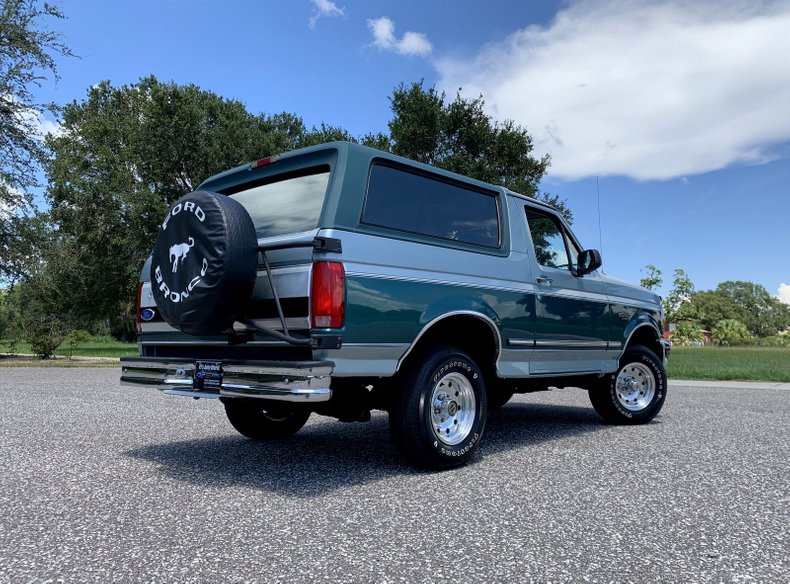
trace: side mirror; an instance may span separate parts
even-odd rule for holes
[[[576,276],[582,276],[591,272],[601,267],[602,263],[601,253],[595,249],[588,249],[579,253],[577,260]]]

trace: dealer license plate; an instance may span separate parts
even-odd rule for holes
[[[223,378],[222,361],[197,361],[193,383],[193,390],[219,390],[222,384]]]

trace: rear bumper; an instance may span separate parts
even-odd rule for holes
[[[195,382],[196,360],[175,358],[121,357],[121,385],[156,388],[167,394],[203,398],[236,397],[254,398],[292,402],[323,402],[331,399],[330,381],[334,366],[331,361],[281,362],[267,361],[221,361],[222,375],[214,386],[202,388],[200,381]]]

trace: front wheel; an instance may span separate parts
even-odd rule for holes
[[[223,400],[227,417],[231,424],[239,433],[248,438],[258,441],[264,441],[288,438],[298,432],[305,424],[311,414],[310,410],[295,407],[289,404],[274,404],[254,399],[236,399]]]
[[[417,357],[401,378],[389,415],[391,433],[396,445],[404,458],[416,466],[433,470],[446,469],[462,465],[472,456],[482,438],[485,425],[487,408],[485,384],[482,373],[472,358],[462,351],[451,347],[440,347]]]
[[[610,423],[621,424],[639,424],[649,422],[659,413],[665,401],[667,389],[667,381],[663,363],[653,352],[643,347],[639,346],[627,349],[622,357],[617,372],[604,377],[599,385],[589,390],[590,401],[597,413]]]

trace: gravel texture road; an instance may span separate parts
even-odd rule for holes
[[[443,473],[417,472],[402,463],[390,441],[385,414],[376,414],[368,424],[344,424],[315,416],[292,441],[259,445],[234,434],[218,402],[164,396],[155,391],[120,387],[117,370],[2,368],[0,374],[0,582],[564,582],[790,582],[790,390],[671,385],[665,409],[653,423],[637,427],[606,426],[596,417],[583,391],[570,389],[520,396],[490,417],[481,450],[467,467]]]

